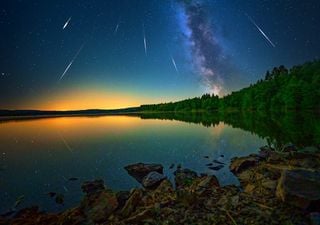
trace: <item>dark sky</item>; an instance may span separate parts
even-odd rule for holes
[[[177,100],[200,95],[207,92],[223,95],[255,82],[263,77],[267,69],[283,64],[288,67],[310,60],[319,59],[320,49],[320,0],[260,0],[118,0],[45,0],[1,0],[0,8],[0,108],[35,109],[73,109],[96,108],[114,108]]]

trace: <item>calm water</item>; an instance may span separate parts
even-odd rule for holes
[[[45,193],[52,192],[65,194],[65,208],[75,205],[81,198],[80,184],[84,181],[99,178],[104,179],[107,186],[116,190],[127,190],[140,185],[127,174],[123,167],[129,164],[138,162],[153,163],[160,163],[164,165],[167,176],[172,179],[172,171],[167,168],[173,163],[195,170],[200,173],[216,174],[221,184],[238,184],[237,179],[228,171],[228,166],[218,171],[211,171],[204,165],[216,159],[228,164],[231,158],[237,156],[243,156],[257,151],[259,147],[266,144],[266,139],[264,135],[244,126],[235,125],[230,122],[224,122],[220,119],[200,119],[200,125],[198,117],[186,118],[186,122],[174,120],[159,120],[149,115],[147,119],[130,116],[75,117],[41,119],[18,121],[8,121],[0,123],[0,151],[1,155],[0,168],[0,211],[3,212],[12,207],[18,197],[24,195],[25,199],[19,208],[34,205],[40,205],[43,210],[61,210],[64,206],[59,206]],[[80,178],[78,181],[67,181],[72,177]],[[182,119],[181,115],[177,115],[175,119]],[[210,155],[210,159],[203,158]]]

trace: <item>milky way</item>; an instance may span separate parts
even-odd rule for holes
[[[224,53],[223,48],[218,41],[212,24],[211,24],[208,16],[204,9],[203,4],[199,1],[178,1],[182,7],[182,12],[184,15],[185,21],[187,29],[184,29],[183,31],[189,43],[191,51],[192,58],[196,72],[200,75],[201,83],[204,87],[206,92],[217,95],[225,94],[226,90],[224,90],[224,83],[226,76],[231,76],[237,72],[235,68],[232,66],[228,56]]]

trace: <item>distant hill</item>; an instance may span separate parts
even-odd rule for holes
[[[0,110],[0,117],[32,117],[36,116],[41,117],[41,116],[46,117],[57,116],[88,115],[94,115],[115,114],[122,114],[131,113],[139,111],[140,107],[135,107],[133,108],[118,109],[110,110],[93,109],[83,110],[59,111],[51,111],[31,110]]]
[[[289,70],[282,65],[278,67],[274,67],[271,71],[267,71],[263,80],[260,80],[254,84],[235,92],[221,98],[220,97],[208,94],[198,97],[181,101],[160,104],[142,105],[140,109],[143,111],[217,111],[236,110],[259,111],[272,111],[311,110],[320,111],[320,61],[306,62],[305,64],[293,67]]]

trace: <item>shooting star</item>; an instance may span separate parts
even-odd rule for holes
[[[69,17],[69,18],[65,23],[63,27],[63,30],[67,27],[72,17]]]
[[[120,21],[116,26],[114,30],[114,35],[116,35],[118,31],[120,25]]]
[[[83,43],[77,52],[68,65],[61,76],[60,75],[59,81],[61,81],[70,68],[71,66],[74,62],[80,53],[82,49],[84,46],[84,45]]]
[[[72,154],[73,150],[62,135],[62,134],[59,133],[60,138],[68,150],[69,150]]]
[[[179,74],[179,71],[176,64],[175,60],[171,55],[171,60],[174,67],[177,73]]]
[[[276,47],[275,45],[265,33],[256,23],[247,13],[246,15],[254,26],[258,29],[258,30],[264,37],[269,43],[270,45],[271,43],[272,47]]]
[[[147,42],[145,32],[145,28],[143,23],[143,36],[144,46],[145,54],[147,57]]]

